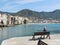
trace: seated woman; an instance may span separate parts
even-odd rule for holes
[[[44,27],[43,32],[46,32],[46,27]]]
[[[43,32],[47,32],[46,29],[46,27],[44,27]],[[42,36],[41,34],[42,39],[43,38],[46,38],[45,37],[45,36],[44,34],[42,38]]]

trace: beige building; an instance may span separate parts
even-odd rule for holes
[[[4,25],[7,25],[7,14],[0,14],[0,24],[3,24],[1,23],[2,21]]]
[[[26,19],[28,23],[28,18],[26,17],[15,16],[4,14],[0,14],[0,25],[2,20],[5,26],[6,25],[10,25],[19,24],[23,24],[24,20]]]
[[[21,24],[23,23],[23,17],[18,17],[18,21],[20,25]]]
[[[9,14],[7,18],[8,20],[7,22],[8,24],[9,25],[13,24],[13,20],[14,16],[10,15]]]

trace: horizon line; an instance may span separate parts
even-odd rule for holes
[[[19,11],[24,10],[29,10],[37,12],[52,12],[56,10],[60,10],[60,9],[56,9],[49,11],[44,10],[46,11],[42,10],[44,11],[40,11],[29,9],[22,9]],[[5,12],[12,13],[16,13],[20,11],[13,12],[11,11],[4,11],[0,10],[0,12]]]

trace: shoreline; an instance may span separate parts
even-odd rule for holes
[[[1,42],[3,43],[0,45],[21,45],[19,44],[24,45],[37,45],[38,41],[38,40],[33,41],[35,40],[29,40],[32,39],[32,36],[27,36],[23,37],[16,37],[10,38]],[[55,35],[50,35],[51,39],[43,39],[41,40],[49,45],[60,45],[60,34],[53,34]],[[36,36],[36,38],[38,37],[40,36]]]
[[[23,24],[18,24],[14,25],[3,25],[5,26],[0,25],[0,29],[2,27],[10,27],[18,25],[25,25]],[[60,24],[60,23],[26,23],[29,24],[44,24],[42,25],[47,24]]]
[[[26,23],[29,24],[60,24],[60,23]]]

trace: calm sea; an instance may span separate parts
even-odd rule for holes
[[[60,24],[24,24],[22,25],[18,25],[11,27],[4,27],[3,30],[0,28],[0,42],[6,39],[14,37],[18,37],[25,36],[29,36],[33,35],[34,32],[42,31],[44,27],[45,26],[46,26],[46,30],[49,31],[50,31],[51,34],[59,34],[60,32]]]

